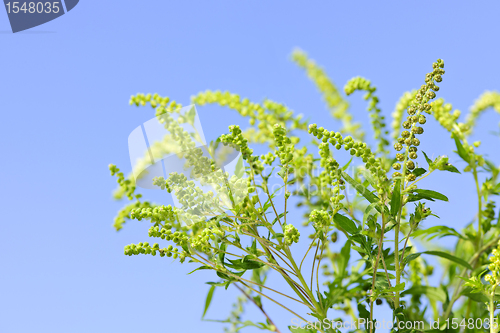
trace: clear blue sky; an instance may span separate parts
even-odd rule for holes
[[[330,118],[315,88],[288,57],[294,47],[301,47],[325,67],[339,87],[357,74],[369,78],[377,86],[384,114],[389,117],[401,93],[420,86],[433,61],[444,58],[446,72],[439,94],[465,113],[475,98],[487,89],[500,90],[499,1],[464,2],[444,1],[395,2],[369,1],[259,1],[82,1],[71,12],[53,21],[23,33],[11,34],[6,12],[0,10],[1,75],[0,106],[2,118],[0,180],[0,333],[171,332],[175,333],[222,332],[220,324],[200,322],[208,276],[203,273],[185,276],[193,267],[176,263],[157,257],[123,256],[123,245],[146,241],[148,224],[144,222],[129,223],[119,234],[111,228],[115,212],[124,204],[114,202],[110,195],[116,184],[106,167],[110,162],[130,171],[126,138],[132,129],[153,116],[152,109],[138,109],[128,106],[129,95],[139,92],[159,92],[187,105],[191,95],[205,89],[226,89],[259,101],[266,97],[285,103],[293,109],[332,129],[339,125]],[[451,204],[434,206],[441,218],[440,223],[460,227],[474,217],[475,201],[465,193],[473,191],[472,181],[458,184],[455,174],[447,174],[439,180],[432,178],[425,185],[448,194]],[[207,140],[227,131],[227,126],[240,119],[227,110],[212,107],[199,109]],[[451,154],[453,147],[443,130],[432,121],[426,129],[425,150],[430,155]],[[235,290],[223,293],[218,290],[209,318],[224,319],[228,313]],[[499,116],[492,113],[481,118],[479,136],[487,137],[488,131],[498,131]],[[358,93],[351,98],[355,117],[367,123],[366,107]],[[490,137],[489,153],[499,164],[498,137]],[[275,319],[283,330],[290,322],[286,313],[278,311]]]

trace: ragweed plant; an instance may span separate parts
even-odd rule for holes
[[[495,333],[500,277],[500,239],[500,215],[496,207],[496,197],[500,191],[500,168],[481,153],[480,142],[468,142],[479,115],[490,108],[500,111],[500,94],[488,91],[478,99],[462,123],[462,113],[437,96],[445,75],[444,61],[438,58],[424,77],[420,88],[404,93],[392,115],[392,143],[374,85],[365,78],[355,77],[344,86],[345,95],[350,95],[358,90],[366,92],[374,139],[366,140],[360,124],[354,121],[346,98],[322,68],[301,51],[295,51],[292,58],[317,86],[339,127],[329,128],[308,122],[285,105],[268,99],[258,103],[229,92],[205,91],[192,97],[192,105],[216,104],[229,109],[248,119],[248,125],[232,125],[212,143],[205,145],[196,126],[194,106],[186,109],[168,97],[140,94],[131,97],[130,105],[153,107],[157,123],[165,132],[163,138],[151,145],[127,176],[114,165],[110,165],[111,174],[117,176],[116,198],[131,201],[117,215],[113,226],[119,231],[128,220],[147,220],[150,224],[148,236],[154,240],[125,246],[125,255],[148,255],[173,258],[181,263],[197,264],[195,270],[207,270],[213,272],[203,314],[205,316],[217,289],[236,287],[241,294],[225,322],[227,332],[237,332],[249,325],[274,332],[291,331],[301,333],[342,331],[334,318],[355,323],[342,326],[344,331],[374,333],[381,323],[374,313],[374,306],[384,304],[391,310],[390,327],[396,332],[425,331],[483,331],[485,326]],[[451,172],[457,177],[470,178],[475,184],[477,212],[461,231],[455,230],[456,221],[439,225],[432,207],[435,200],[448,201],[447,196],[437,191],[421,188],[420,181],[438,171]],[[446,154],[431,160],[421,148],[427,121],[436,121],[449,135],[464,166],[461,173]],[[142,172],[149,167],[148,158],[158,160],[169,154],[182,161],[182,169],[152,178]],[[174,205],[156,204],[143,199],[137,186],[154,187],[172,193],[176,200]],[[274,322],[265,305],[271,302],[290,312],[289,326]],[[244,320],[244,308],[255,305],[264,317],[262,321]],[[449,250],[432,241],[445,237],[455,238],[455,247]],[[238,156],[233,175],[222,161]],[[268,283],[270,273],[283,282],[276,285]],[[440,269],[433,269],[431,255],[440,261]],[[407,326],[408,322],[421,322],[421,327]],[[437,272],[444,274],[441,280],[434,278]]]

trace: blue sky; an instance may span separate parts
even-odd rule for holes
[[[339,126],[330,117],[315,88],[289,58],[292,49],[300,46],[321,64],[340,88],[352,76],[363,75],[377,86],[383,112],[389,118],[398,98],[406,91],[420,86],[433,61],[443,57],[446,71],[439,95],[465,113],[476,97],[486,90],[500,90],[498,2],[420,1],[413,6],[407,2],[309,1],[238,2],[234,1],[87,1],[56,20],[22,33],[11,34],[6,12],[0,11],[1,71],[0,106],[2,118],[1,142],[0,241],[0,332],[181,332],[223,332],[219,324],[200,321],[207,286],[202,283],[213,278],[203,273],[185,276],[193,267],[154,257],[128,257],[123,255],[123,245],[146,240],[148,225],[144,222],[129,223],[119,234],[111,228],[115,212],[124,204],[114,202],[110,196],[116,181],[109,176],[107,165],[112,162],[129,171],[127,136],[135,127],[153,117],[152,109],[138,109],[128,105],[129,96],[138,92],[159,92],[187,105],[191,95],[206,89],[229,90],[259,101],[267,97],[285,104],[331,130]],[[433,206],[441,217],[440,223],[460,227],[474,217],[473,180],[458,183],[455,175],[447,174],[439,179],[429,177],[425,184],[448,195],[452,203]],[[214,138],[241,119],[223,108],[207,107],[198,109],[207,139]],[[429,155],[452,154],[453,144],[433,121],[426,127],[425,150]],[[498,131],[499,116],[491,113],[482,117],[475,137],[489,139],[483,148],[499,164],[498,137],[489,136],[488,131]],[[227,316],[235,291],[218,292],[207,317],[221,320]],[[350,98],[356,119],[368,124],[365,104],[358,93]],[[290,322],[287,313],[276,310],[275,320],[283,330]]]

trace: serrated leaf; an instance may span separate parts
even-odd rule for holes
[[[350,234],[354,234],[358,232],[358,229],[354,221],[353,221],[345,216],[338,213],[336,213],[333,217],[334,222],[338,225],[337,226],[344,230]]]
[[[358,308],[359,317],[365,319],[367,321],[368,321],[370,317],[370,313],[363,304],[359,303],[358,304],[357,308]]]

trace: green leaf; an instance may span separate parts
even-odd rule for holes
[[[350,259],[351,241],[346,241],[345,245],[342,248],[340,252],[340,256],[338,257],[339,263],[339,271],[342,276],[346,276],[347,274],[347,269],[348,263]]]
[[[476,302],[482,303],[486,303],[489,302],[489,298],[481,293],[472,292],[471,293],[469,288],[467,288],[460,294],[463,296],[467,297]],[[469,289],[469,291],[466,290]]]
[[[420,229],[413,232],[413,237],[417,237],[422,236],[422,238],[428,241],[429,241],[437,237],[440,238],[448,236],[455,236],[463,239],[467,239],[459,233],[459,232],[452,228],[447,226],[439,225],[437,226],[431,227],[427,229]]]
[[[234,175],[239,178],[242,178],[244,174],[245,170],[244,166],[243,161],[242,155],[240,155],[238,159],[237,163],[235,167]]]
[[[404,260],[405,264],[415,259],[421,255],[422,254],[427,254],[437,256],[451,261],[466,268],[471,270],[473,269],[468,262],[462,259],[445,252],[439,251],[424,251],[426,252],[414,253],[412,254],[407,256]]]
[[[361,169],[361,172],[365,179],[373,188],[376,188],[377,184],[377,183],[371,173],[371,172],[365,169]]]
[[[344,171],[348,168],[351,163],[353,159],[354,158],[351,158],[348,163],[344,166],[342,167],[342,171]]]
[[[196,110],[193,106],[192,108],[190,108],[188,112],[186,112],[183,118],[186,122],[193,126],[194,126],[194,122],[196,115]]]
[[[283,238],[284,236],[284,234],[282,233],[277,233],[271,236],[272,239]]]
[[[243,259],[239,259],[235,260],[227,259],[232,263],[225,263],[225,266],[235,269],[240,270],[251,270],[260,268],[264,266],[264,263],[262,263],[258,261],[252,260],[251,256],[246,255]]]
[[[361,194],[364,197],[371,203],[377,203],[381,200],[380,199],[361,184],[352,178],[346,173],[343,171],[341,171],[342,177],[355,188],[357,192]],[[382,213],[381,208],[380,206],[376,208]]]
[[[226,286],[227,282],[206,282],[206,284],[210,284],[208,285],[219,287]]]
[[[399,178],[395,183],[393,192],[391,200],[391,207],[390,211],[392,216],[396,218],[398,214],[401,207],[401,194],[400,196],[401,181]]]
[[[413,174],[417,177],[418,177],[426,173],[428,171],[423,168],[417,168],[413,170]]]
[[[385,273],[379,272],[377,272],[376,276],[375,285],[375,289],[380,290],[385,290],[389,288],[389,285],[385,275]],[[372,274],[371,272],[370,276]]]
[[[208,269],[212,269],[212,267],[208,266],[201,266],[199,267],[187,274],[188,275],[189,275],[195,272],[195,271]]]
[[[422,254],[420,253],[412,253],[410,254],[403,259],[403,263],[406,265],[413,260],[417,258]]]
[[[287,173],[287,169],[286,167],[282,167],[279,172],[276,173],[283,179],[285,178]]]
[[[422,151],[422,153],[423,153],[428,164],[430,169],[432,170],[433,168],[433,164],[432,160],[428,157],[426,153]]]
[[[439,251],[425,251],[427,252],[423,252],[423,253],[441,257],[447,259],[456,263],[466,268],[471,270],[473,269],[470,264],[466,261],[462,259],[445,252]]]
[[[221,278],[228,281],[228,282],[232,282],[236,280],[236,279],[231,276],[226,274],[219,271],[218,270],[216,274]],[[230,272],[234,275],[240,276],[240,277],[246,272],[244,271],[240,272]],[[226,288],[227,290],[227,287]]]
[[[284,217],[285,213],[282,213],[280,214],[273,220],[272,225],[273,225],[279,220]],[[287,213],[290,211],[285,212]],[[281,237],[283,237],[282,235]]]
[[[448,163],[447,163],[440,166],[439,165],[438,170],[445,171],[447,171],[455,173],[461,173],[456,167]]]
[[[288,326],[290,332],[295,333],[317,333],[317,330],[303,328],[297,327],[299,328],[293,328],[292,326]]]
[[[369,213],[374,209],[376,209],[376,205],[377,207],[378,203],[371,203],[365,210],[363,217],[363,224],[362,229],[364,229],[365,224],[368,219],[372,214]],[[376,215],[375,213],[374,215]]]
[[[202,320],[204,318],[207,311],[211,303],[215,289],[215,287],[213,284],[210,288],[206,298],[204,311],[202,316]]]
[[[439,288],[421,285],[417,285],[410,288],[402,293],[401,296],[412,295],[425,295],[431,300],[442,302],[446,302],[446,294],[443,290]]]
[[[466,162],[469,164],[470,164],[470,158],[469,154],[468,154],[460,141],[460,140],[455,132],[453,132],[452,135],[454,139],[457,148],[457,152],[460,157]]]
[[[350,234],[354,234],[358,232],[358,229],[355,223],[350,219],[345,216],[338,213],[336,213],[333,217],[334,222],[338,225],[337,226],[344,230]]]
[[[430,190],[418,189],[416,189],[412,191],[418,194],[414,195],[410,195],[408,201],[415,201],[423,199],[434,201],[434,199],[445,201],[449,201],[449,199],[444,195],[438,192]]]
[[[403,291],[405,286],[405,282],[403,282],[391,288],[384,289],[383,292],[384,293],[395,292],[399,291]]]
[[[359,303],[357,307],[358,309],[359,317],[365,319],[367,321],[368,321],[370,317],[370,313],[362,303]]]

